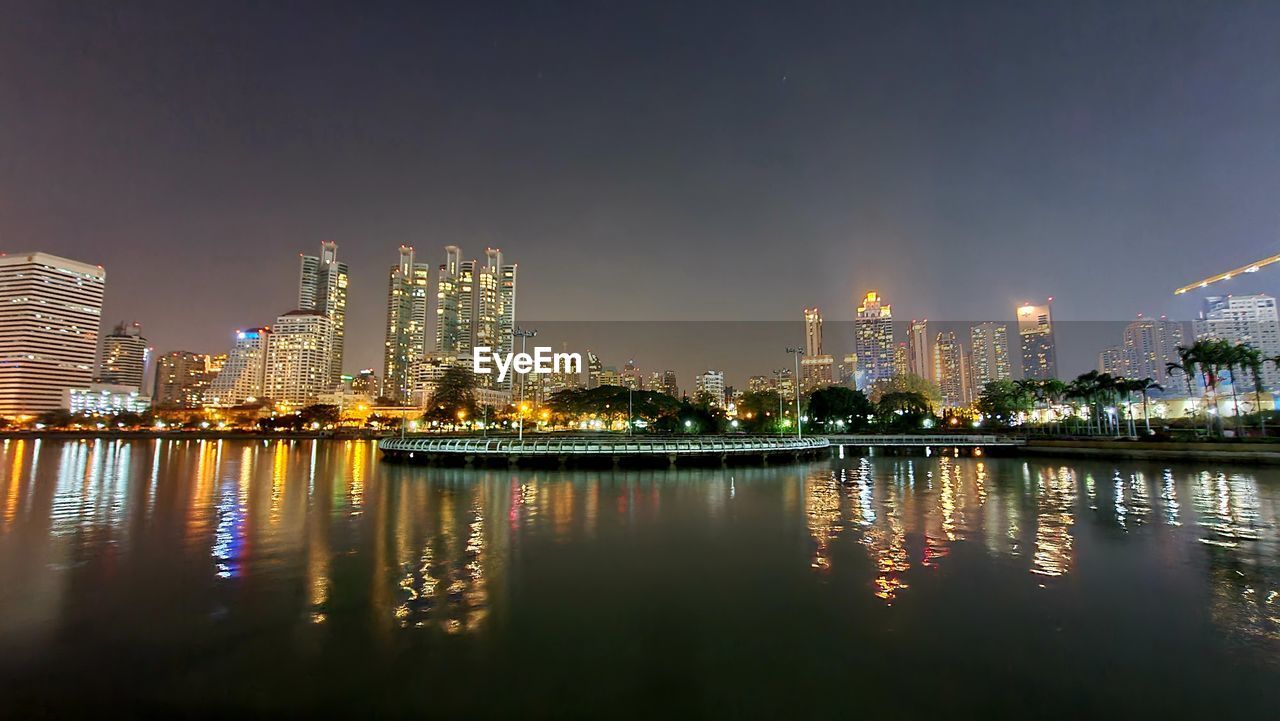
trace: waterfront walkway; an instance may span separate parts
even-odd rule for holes
[[[378,445],[385,458],[392,460],[415,462],[488,462],[494,459],[502,459],[513,465],[528,461],[551,460],[562,464],[582,460],[605,460],[617,463],[627,460],[667,461],[671,466],[684,459],[726,462],[732,458],[768,459],[772,457],[788,457],[792,459],[821,454],[831,447],[826,437],[718,436],[630,437],[626,436],[543,436],[520,440],[513,438],[456,438],[424,437],[384,438]]]
[[[870,434],[849,434],[835,435],[827,434],[826,437],[833,446],[878,447],[940,448],[947,447],[1019,447],[1025,444],[1025,439],[988,434],[884,435]]]

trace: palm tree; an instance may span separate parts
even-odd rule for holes
[[[1139,379],[1125,381],[1128,385],[1129,390],[1140,392],[1142,396],[1144,424],[1147,436],[1151,434],[1151,429],[1149,420],[1148,403],[1148,396],[1150,391],[1163,391],[1164,389],[1162,385],[1156,382],[1150,377]]]
[[[1231,382],[1231,386],[1236,435],[1240,434],[1240,418],[1237,388],[1238,384],[1237,368],[1242,366],[1244,359],[1242,351],[1248,347],[1241,344],[1234,345],[1223,339],[1213,340],[1213,352],[1220,366],[1227,369]]]
[[[1243,345],[1238,345],[1241,365],[1249,370],[1253,384],[1255,412],[1259,413],[1260,433],[1265,438],[1265,415],[1261,406],[1261,395],[1263,388],[1261,376],[1263,365],[1266,359],[1262,355],[1261,351],[1251,346]]]

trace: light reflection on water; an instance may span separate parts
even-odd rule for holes
[[[432,632],[462,637],[508,629],[530,600],[576,579],[605,587],[639,583],[641,588],[689,585],[695,572],[725,583],[775,584],[801,598],[832,598],[852,607],[866,601],[885,612],[990,593],[1058,593],[1136,572],[1153,574],[1205,602],[1185,607],[1228,637],[1268,645],[1280,640],[1280,542],[1276,531],[1280,473],[1273,469],[1089,463],[965,456],[849,456],[800,466],[664,470],[521,470],[406,467],[381,463],[372,442],[35,440],[4,440],[0,455],[0,645],[38,653],[68,628],[107,622],[151,607],[175,626],[240,622],[317,630],[359,622],[381,636]],[[973,573],[1000,581],[996,589],[962,586]],[[841,623],[888,623],[865,611]],[[559,579],[544,587],[537,572]],[[733,602],[750,607],[750,595]]]

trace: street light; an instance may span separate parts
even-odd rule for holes
[[[519,440],[523,440],[523,424],[525,389],[525,379],[526,373],[520,373],[520,402],[518,406],[518,436]],[[512,333],[513,337],[521,337],[521,351],[524,355],[526,351],[526,340],[537,335],[538,330],[525,330],[517,326]]]
[[[799,392],[800,362],[800,358],[805,354],[803,348],[797,347],[788,347],[785,351],[795,355],[795,373],[793,377],[793,384],[795,391],[795,396],[797,427],[797,438],[802,438],[802,421],[800,415],[800,396]]]

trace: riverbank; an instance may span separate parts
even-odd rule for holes
[[[1017,448],[1017,452],[1043,456],[1092,457],[1126,459],[1195,461],[1218,461],[1273,465],[1280,465],[1280,442],[1222,440],[1189,442],[1171,441],[1151,441],[1112,439],[1029,439],[1026,444]]]
[[[391,432],[362,429],[344,429],[333,431],[268,432],[219,430],[215,429],[185,430],[46,430],[0,431],[0,440],[15,439],[75,440],[82,439],[118,439],[135,440],[139,439],[192,440],[373,440],[395,435]]]

